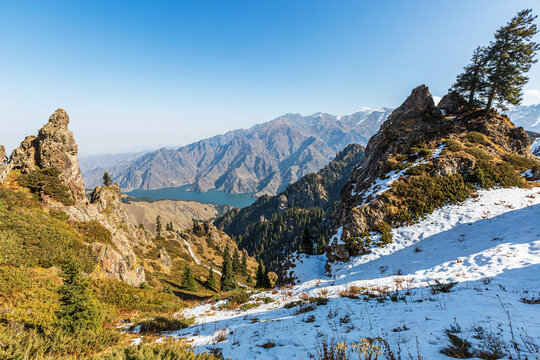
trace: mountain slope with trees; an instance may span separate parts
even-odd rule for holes
[[[265,264],[274,270],[279,269],[281,263],[289,254],[300,249],[303,233],[309,233],[314,248],[321,252],[325,245],[325,240],[330,234],[332,226],[330,221],[340,194],[341,188],[363,156],[364,149],[361,145],[351,144],[336,155],[335,159],[318,172],[304,176],[299,180],[291,184],[282,192],[275,196],[262,196],[251,206],[240,209],[234,209],[213,221],[218,227],[235,239],[239,246],[245,248],[251,254],[263,260]]]

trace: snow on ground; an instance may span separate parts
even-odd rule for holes
[[[198,351],[220,348],[227,359],[308,359],[322,340],[335,338],[340,342],[355,342],[362,338],[380,336],[386,339],[394,350],[401,349],[404,359],[411,353],[416,360],[417,348],[423,359],[446,359],[439,351],[448,343],[444,330],[456,321],[463,330],[459,335],[478,345],[480,341],[474,338],[473,328],[480,326],[501,336],[508,346],[512,330],[521,350],[521,358],[538,359],[540,346],[540,304],[527,304],[520,301],[521,297],[538,298],[540,293],[540,188],[527,189],[500,189],[478,192],[478,197],[468,199],[464,204],[448,206],[436,211],[421,222],[392,230],[394,243],[385,248],[374,249],[371,254],[351,259],[350,263],[334,265],[331,277],[325,275],[325,256],[301,257],[294,269],[301,282],[291,288],[257,294],[257,298],[270,297],[276,301],[247,310],[219,310],[225,301],[185,309],[179,316],[195,317],[196,321],[192,327],[166,335],[185,338]],[[397,288],[405,298],[380,302],[374,299],[340,297],[339,292],[352,286],[394,292]],[[327,295],[331,301],[305,313],[298,313],[298,306],[287,309],[283,305],[305,297]],[[458,282],[452,292],[433,294],[430,287],[437,280]],[[269,342],[275,346],[269,348],[261,347]],[[510,328],[506,310],[513,324]]]
[[[538,152],[540,152],[540,138],[539,138],[535,140],[535,141],[531,146],[531,153],[536,154]],[[540,122],[540,117],[539,120]]]

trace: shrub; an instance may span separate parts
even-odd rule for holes
[[[151,345],[143,344],[136,346],[130,346],[112,351],[112,353],[91,358],[94,360],[167,360],[171,359],[188,360],[218,360],[221,358],[206,352],[197,354],[190,349],[182,342],[175,340],[168,340],[160,343]]]
[[[472,143],[481,144],[486,144],[487,142],[486,136],[484,134],[477,132],[469,132],[465,137],[466,140]]]
[[[383,247],[387,245],[388,244],[392,243],[392,237],[391,228],[386,222],[382,221],[376,224],[375,231],[379,232],[381,235],[381,237],[378,243],[378,246]]]
[[[246,290],[242,289],[239,289],[232,292],[228,295],[228,300],[233,303],[240,304],[242,304],[250,300],[250,295]]]
[[[59,177],[61,171],[54,167],[41,170],[34,170],[26,174],[21,175],[18,180],[21,185],[28,188],[33,192],[38,194],[42,193],[67,206],[76,204],[70,192],[69,188],[65,185]]]
[[[122,310],[136,310],[148,312],[172,312],[180,310],[184,307],[183,303],[174,295],[165,293],[149,288],[147,283],[144,289],[131,286],[119,280],[107,279],[95,279],[92,284],[92,289],[96,297],[102,302],[106,304]]]
[[[514,154],[507,154],[503,155],[503,160],[520,170],[535,169],[540,169],[540,165],[537,161],[521,156]]]
[[[84,331],[88,330],[95,331],[100,331],[102,315],[98,306],[90,291],[89,285],[90,285],[89,279],[82,274],[80,264],[74,258],[67,258],[62,267],[62,272],[60,275],[63,279],[63,284],[58,290],[59,295],[60,307],[56,312],[58,319],[58,324],[65,330],[69,332]]]
[[[444,141],[445,148],[449,150],[449,151],[456,152],[463,150],[463,146],[462,145],[459,141],[452,139],[448,139]]]
[[[383,195],[396,197],[399,200],[397,206],[399,209],[397,217],[402,222],[417,220],[439,208],[447,204],[455,204],[463,201],[467,199],[471,191],[471,187],[466,183],[461,175],[457,174],[444,177],[424,174],[419,176],[398,180],[392,185],[392,189]]]
[[[489,160],[493,157],[492,156],[483,150],[479,148],[475,147],[473,147],[465,149],[465,152],[469,153],[469,154],[474,156],[476,159],[481,160]]]
[[[112,245],[116,250],[116,248],[112,241],[112,234],[109,229],[108,229],[97,220],[89,220],[91,221],[75,222],[73,226],[84,238],[88,243],[97,242],[104,244]]]
[[[434,284],[430,284],[432,294],[444,293],[448,293],[452,291],[452,289],[456,284],[457,286],[457,282],[455,282],[443,283],[436,279]]]
[[[178,319],[170,317],[160,316],[153,319],[143,321],[139,323],[141,333],[158,333],[168,331],[174,331],[183,329],[193,324],[195,319],[193,318],[182,318]]]

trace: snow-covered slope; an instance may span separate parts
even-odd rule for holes
[[[332,278],[325,276],[325,256],[298,257],[293,270],[299,281],[293,287],[255,295],[259,300],[268,297],[276,301],[247,310],[219,310],[224,301],[188,309],[177,316],[195,316],[195,325],[167,336],[182,337],[199,350],[221,348],[224,356],[233,359],[307,359],[317,351],[317,345],[328,339],[349,343],[368,337],[383,337],[396,354],[399,350],[404,358],[441,359],[448,358],[440,352],[448,343],[444,330],[457,322],[461,328],[460,337],[465,338],[477,349],[499,340],[504,352],[518,358],[512,342],[515,338],[521,358],[538,359],[540,346],[540,304],[527,304],[520,299],[540,299],[540,187],[529,189],[509,189],[483,190],[463,204],[443,207],[416,224],[392,229],[394,242],[385,248],[377,248],[370,254],[352,259],[348,264],[333,265]],[[330,298],[326,305],[312,305],[312,310],[305,305],[284,307],[294,301],[320,296]],[[432,288],[436,281],[457,283],[450,293],[433,293]],[[484,329],[483,340],[479,339],[480,327]]]

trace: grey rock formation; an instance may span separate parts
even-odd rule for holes
[[[458,139],[466,142],[465,137],[472,132],[481,133],[489,139],[489,145],[482,148],[493,157],[499,157],[506,153],[514,154],[531,158],[529,137],[523,128],[516,128],[505,115],[500,115],[493,110],[488,113],[478,110],[462,111],[461,100],[452,95],[447,96],[441,107],[445,111],[445,116],[434,106],[432,98],[426,86],[422,85],[413,90],[405,102],[391,114],[378,133],[371,138],[366,148],[365,156],[353,172],[349,180],[343,188],[335,226],[342,229],[340,240],[334,238],[327,251],[328,259],[345,261],[352,255],[360,255],[346,252],[342,241],[376,228],[378,224],[385,223],[392,227],[400,226],[402,221],[391,213],[400,209],[390,209],[393,200],[383,201],[377,193],[381,186],[376,184],[386,180],[389,173],[398,169],[404,156],[408,157],[412,146],[421,143],[432,149],[439,147],[443,139]],[[430,159],[429,176],[448,176],[459,173],[465,177],[469,176],[477,161],[476,157],[466,151],[450,152],[442,156]],[[450,110],[458,112],[452,114]]]
[[[58,109],[51,116],[48,123],[43,126],[39,131],[37,137],[29,136],[21,143],[20,147],[14,150],[12,154],[12,159],[16,166],[20,168],[22,172],[27,172],[33,170],[37,167],[42,168],[57,167],[61,172],[60,177],[69,188],[74,199],[78,202],[85,201],[84,185],[77,157],[78,148],[72,133],[68,128],[69,121],[69,117],[64,109]]]

